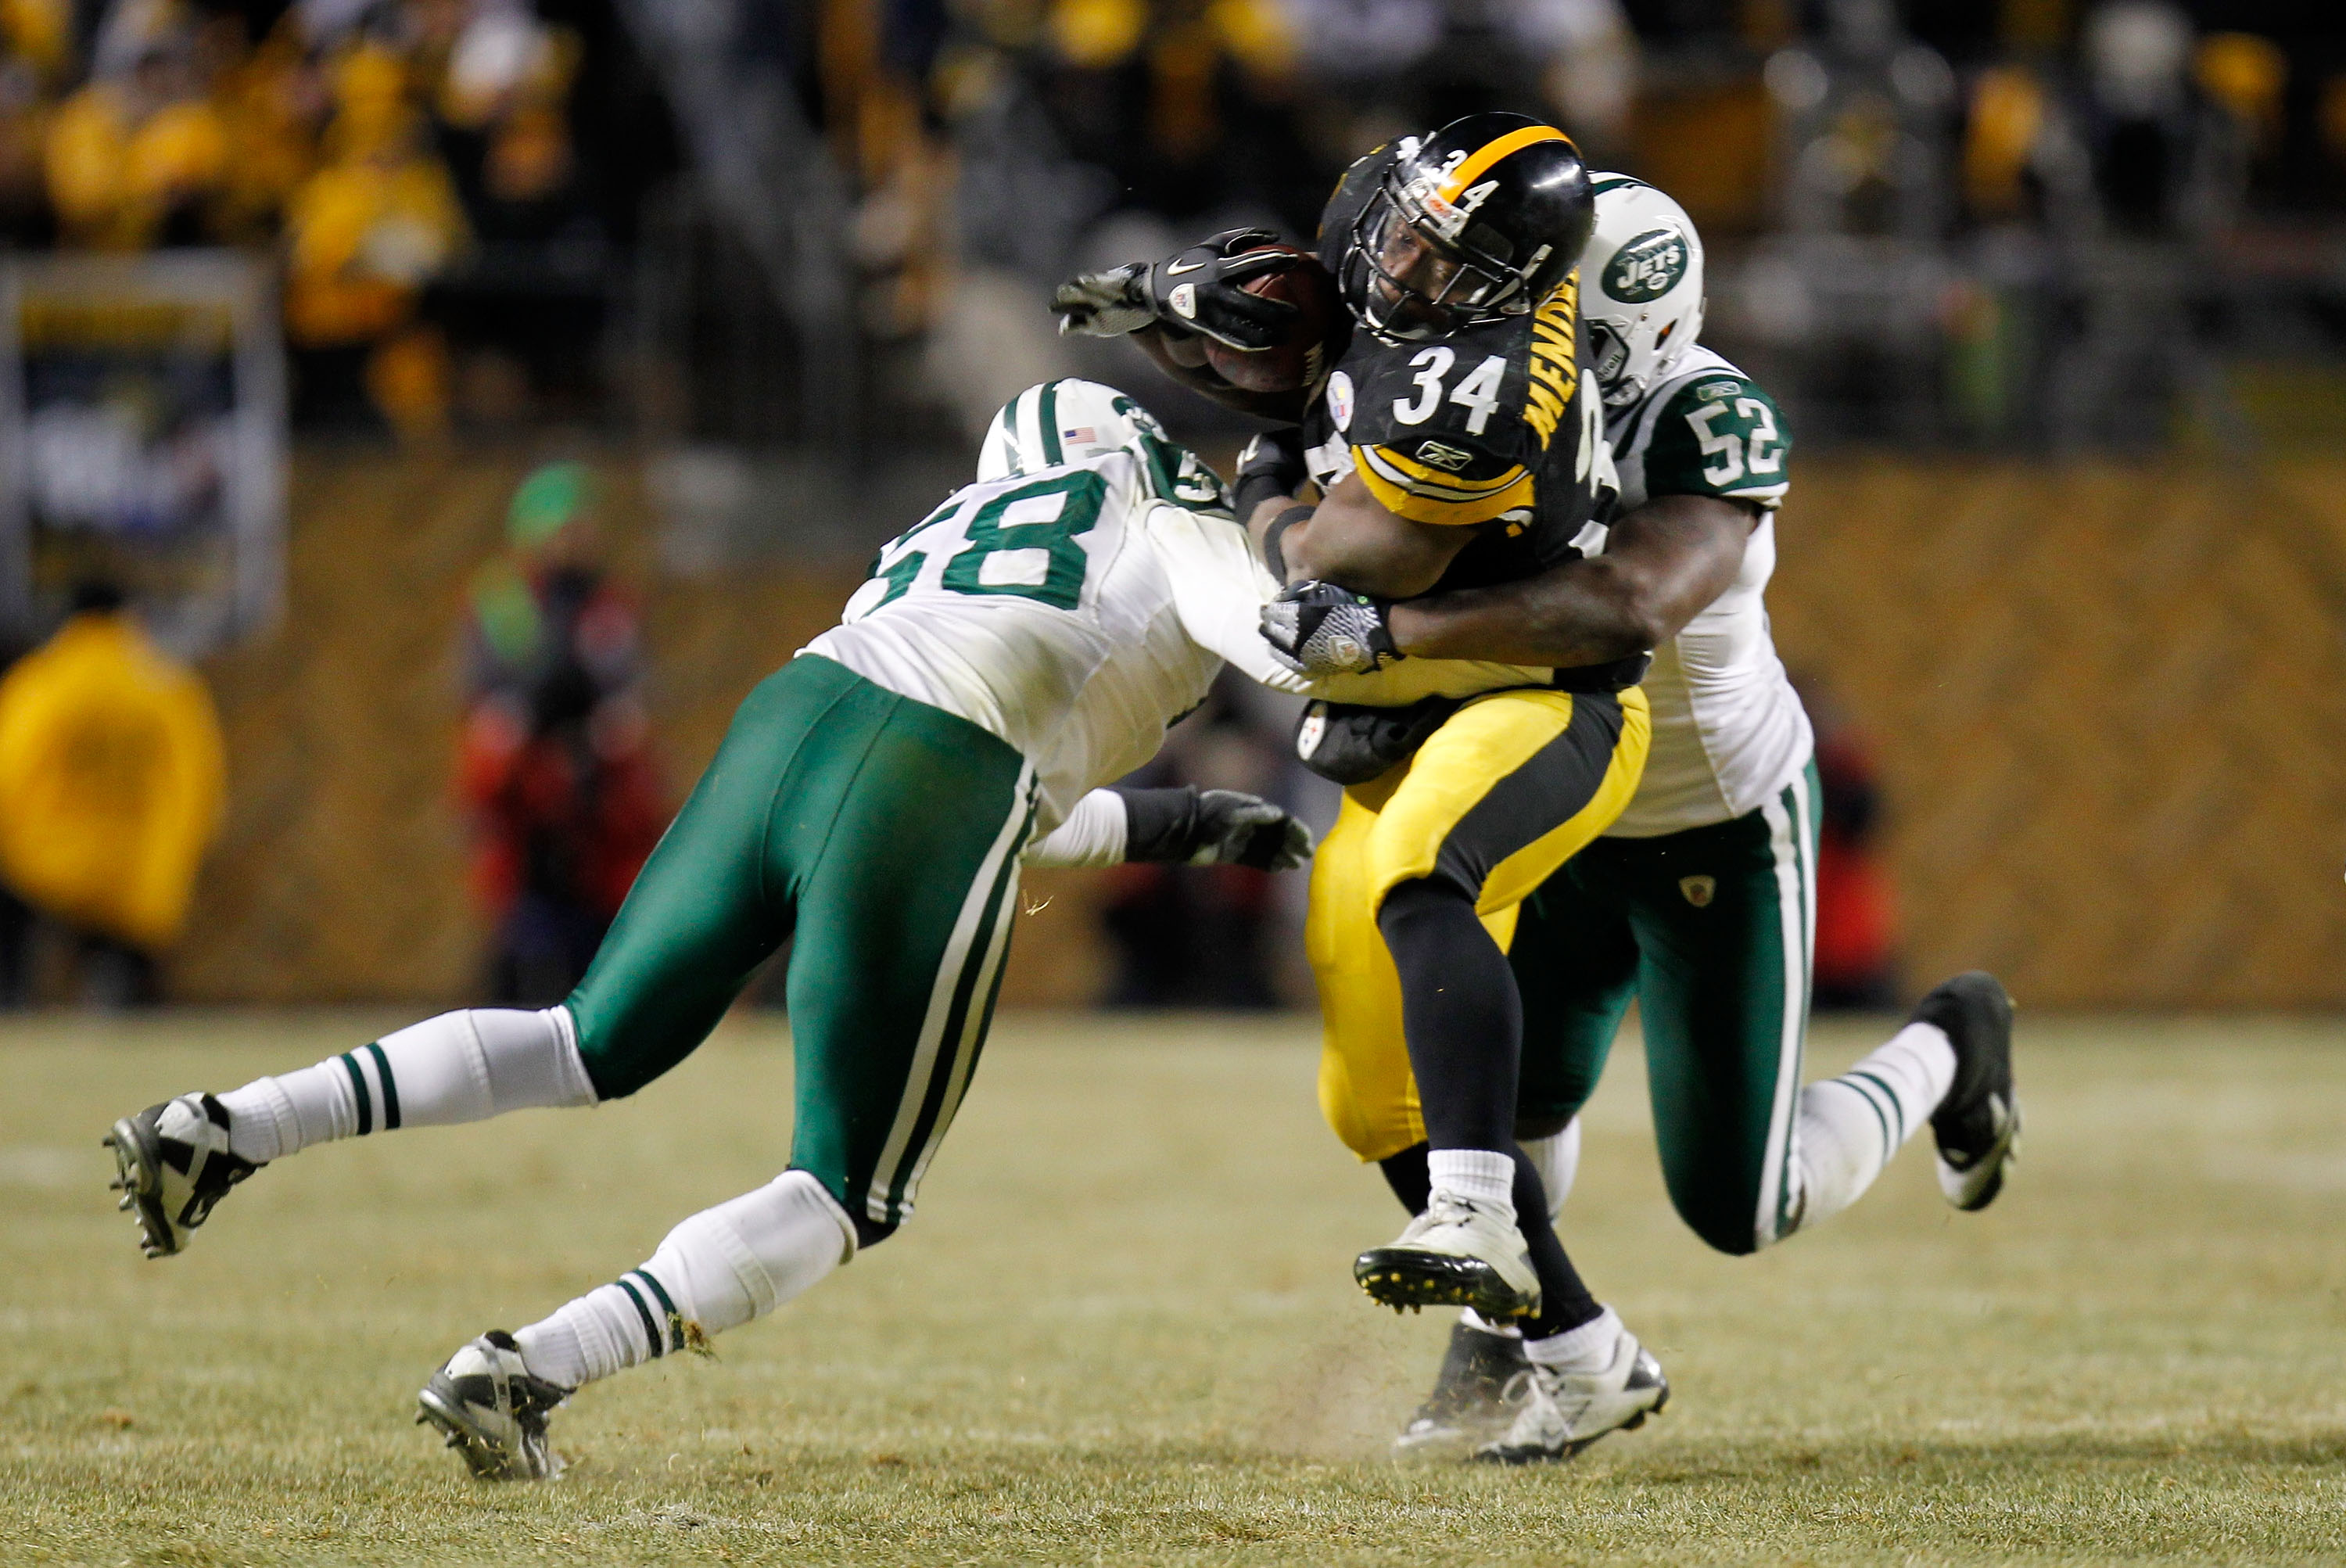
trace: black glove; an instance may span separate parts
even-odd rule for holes
[[[1394,643],[1386,619],[1392,602],[1320,581],[1305,581],[1287,587],[1260,612],[1261,633],[1281,662],[1300,673],[1314,676],[1372,673],[1403,657]]]
[[[1291,495],[1304,484],[1309,475],[1300,431],[1291,427],[1259,433],[1243,447],[1237,461],[1232,489],[1237,518],[1244,524],[1262,501],[1277,496]]]
[[[1300,258],[1284,250],[1249,249],[1279,243],[1277,235],[1261,229],[1240,229],[1225,231],[1155,264],[1133,263],[1102,272],[1080,274],[1057,287],[1051,304],[1063,335],[1121,336],[1156,321],[1180,331],[1200,333],[1236,350],[1260,350],[1277,345],[1288,322],[1299,313],[1293,304],[1248,294],[1239,285],[1251,279],[1289,270]]]
[[[1301,866],[1314,848],[1309,828],[1276,805],[1243,792],[1194,788],[1143,789],[1117,787],[1127,807],[1126,860],[1200,865],[1236,864],[1264,871],[1285,871]]]

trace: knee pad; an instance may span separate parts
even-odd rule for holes
[[[645,1268],[669,1288],[678,1310],[709,1333],[719,1332],[770,1311],[807,1289],[854,1255],[857,1234],[834,1199],[811,1174],[793,1170],[763,1187],[690,1217],[673,1227]]]

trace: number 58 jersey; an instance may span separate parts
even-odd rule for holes
[[[1225,660],[1263,684],[1352,701],[1401,702],[1544,682],[1548,672],[1468,661],[1406,660],[1378,675],[1309,682],[1279,666],[1259,633],[1259,609],[1276,589],[1229,512],[1219,483],[1188,453],[1170,448],[1182,476],[1168,485],[1163,463],[1117,450],[967,486],[880,551],[871,576],[849,599],[842,622],[801,650],[831,658],[886,689],[958,715],[1003,739],[1035,765],[1038,786],[1036,838],[1055,829],[1086,791],[1129,773],[1158,752],[1167,727],[1201,702]]]

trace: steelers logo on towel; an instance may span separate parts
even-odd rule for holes
[[[1678,885],[1688,903],[1697,908],[1706,907],[1711,903],[1716,892],[1716,879],[1708,875],[1692,875],[1680,879]]]

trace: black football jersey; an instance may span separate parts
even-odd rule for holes
[[[1414,521],[1476,530],[1437,585],[1438,591],[1516,580],[1579,555],[1572,541],[1607,507],[1616,486],[1603,435],[1601,397],[1577,366],[1578,280],[1576,271],[1528,314],[1462,330],[1433,341],[1389,343],[1356,330],[1349,348],[1307,407],[1302,432],[1314,479],[1324,491],[1352,472],[1390,511]],[[1396,153],[1386,147],[1358,161],[1347,171],[1323,213],[1319,246],[1322,261],[1340,275],[1355,224]]]

